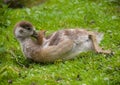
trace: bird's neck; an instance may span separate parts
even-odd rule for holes
[[[29,38],[17,37],[17,40],[21,43],[22,43],[31,39],[32,38],[27,37]]]
[[[29,38],[18,38],[20,44],[23,46],[27,45],[28,43],[35,44],[36,40],[31,38],[32,37],[27,37]]]

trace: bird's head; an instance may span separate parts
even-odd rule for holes
[[[19,22],[15,25],[14,32],[16,38],[19,39],[25,39],[31,37],[31,36],[37,38],[38,36],[38,35],[35,30],[33,26],[30,22],[24,21],[20,21],[22,22]]]

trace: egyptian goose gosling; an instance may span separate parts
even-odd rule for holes
[[[102,39],[103,34],[95,32],[91,32],[83,29],[68,29],[60,30],[56,32],[55,32],[47,38],[46,39],[45,34],[41,33],[42,32],[37,33],[31,23],[26,21],[20,21],[22,22],[18,22],[15,26],[14,31],[15,38],[16,37],[20,44],[24,55],[28,58],[33,60],[37,62],[53,62],[59,59],[64,60],[72,59],[78,55],[82,52],[86,52],[87,51],[92,50],[98,53],[103,53],[108,54],[112,52],[108,50],[102,50],[98,45]]]

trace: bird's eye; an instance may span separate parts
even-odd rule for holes
[[[25,29],[30,30],[32,29],[28,27],[28,28]]]

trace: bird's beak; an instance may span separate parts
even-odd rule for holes
[[[38,35],[36,31],[34,29],[32,36],[33,37],[37,39],[38,37]]]

